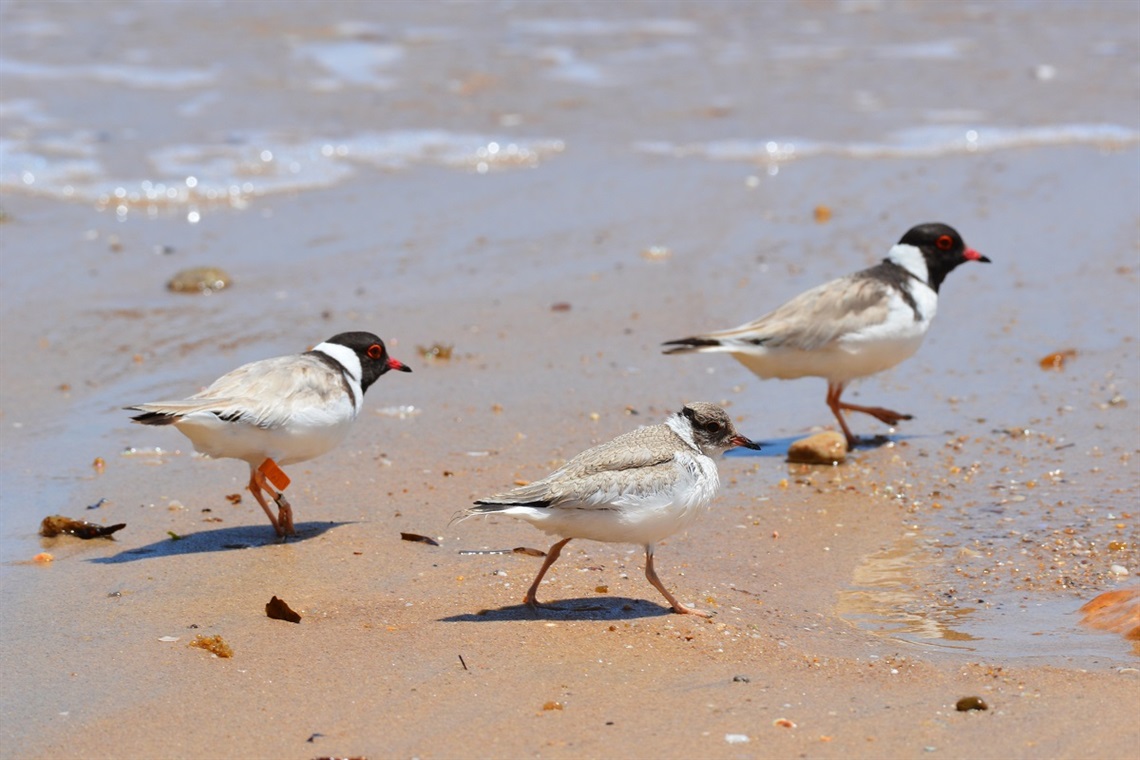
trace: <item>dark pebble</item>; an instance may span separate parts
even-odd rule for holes
[[[988,706],[984,700],[979,697],[973,696],[960,698],[956,704],[956,709],[961,712],[976,710],[988,710]]]

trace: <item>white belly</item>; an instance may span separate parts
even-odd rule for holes
[[[186,416],[176,423],[176,427],[191,440],[196,450],[213,458],[232,458],[244,460],[255,467],[269,457],[282,466],[318,457],[339,445],[347,435],[355,415],[325,416],[315,419],[295,417],[288,424],[265,428],[238,422],[225,422],[212,413],[199,413]]]
[[[802,377],[820,377],[839,382],[872,375],[890,368],[914,354],[922,343],[920,334],[887,339],[838,341],[825,348],[809,351],[790,349],[774,349],[761,354],[749,353],[733,353],[734,357],[757,376],[763,378],[795,379]]]
[[[715,463],[706,456],[694,457],[678,465],[680,474],[674,488],[651,495],[618,495],[604,504],[585,504],[567,501],[548,508],[511,507],[501,511],[526,520],[547,534],[615,543],[653,544],[687,527],[708,505],[720,485]]]

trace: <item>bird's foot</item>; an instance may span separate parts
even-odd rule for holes
[[[713,612],[707,611],[687,606],[678,602],[675,602],[671,609],[675,614],[684,614],[693,615],[707,619],[711,618],[716,614]]]
[[[853,411],[863,413],[873,417],[877,419],[885,424],[894,426],[901,421],[913,419],[913,415],[901,413],[880,407],[869,407],[847,404],[841,404],[838,408],[848,411]]]
[[[278,508],[278,534],[284,537],[297,535],[293,522],[293,516],[291,506],[288,501],[283,492],[280,492],[273,498]]]
[[[565,608],[552,604],[541,603],[532,595],[527,595],[524,599],[524,604],[528,607],[535,611],[542,610],[565,611]]]

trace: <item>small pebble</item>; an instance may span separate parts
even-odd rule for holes
[[[180,271],[175,274],[167,284],[167,288],[172,292],[185,293],[212,293],[229,287],[232,283],[232,279],[228,273],[218,267],[196,267]]]
[[[725,734],[725,741],[730,744],[748,743],[750,739],[746,734],[729,734]]]
[[[787,458],[789,462],[812,464],[837,464],[845,461],[847,453],[847,446],[845,438],[842,434],[834,431],[826,431],[795,441],[789,446]]]
[[[956,709],[961,712],[965,712],[973,710],[979,710],[983,711],[989,709],[985,701],[979,697],[973,696],[960,698],[956,704]]]

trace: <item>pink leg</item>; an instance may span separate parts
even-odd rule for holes
[[[855,447],[857,440],[848,427],[841,410],[854,411],[870,415],[884,423],[892,426],[897,425],[900,421],[913,419],[912,415],[897,412],[879,407],[871,407],[849,404],[839,400],[845,386],[841,383],[829,384],[827,402],[840,424],[846,437],[849,449]]]
[[[697,609],[688,607],[679,602],[665,587],[657,575],[654,568],[654,547],[651,543],[645,546],[646,554],[646,576],[650,583],[664,596],[671,606],[673,611],[678,614],[691,614],[706,618],[712,617],[712,613]]]
[[[545,606],[540,604],[537,600],[536,596],[537,590],[542,579],[547,571],[559,557],[562,549],[571,539],[567,538],[554,544],[550,549],[539,572],[526,594],[524,601],[527,606],[534,608]]]
[[[827,395],[827,404],[837,419],[843,431],[846,438],[848,448],[853,449],[858,441],[850,430],[841,411],[843,406],[839,399],[844,388],[843,383],[829,383]]]

